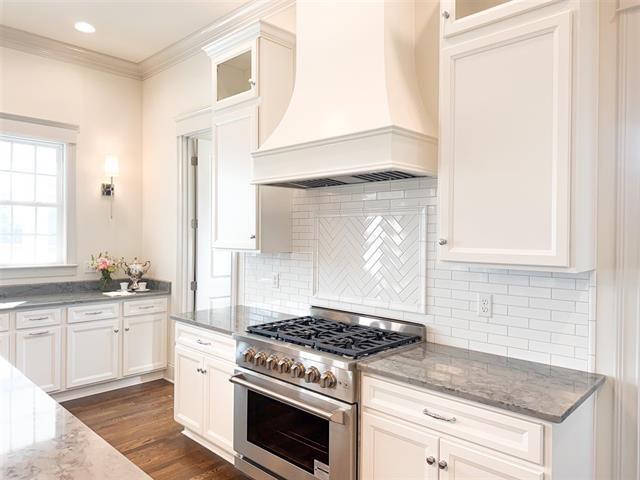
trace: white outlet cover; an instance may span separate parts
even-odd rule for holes
[[[273,288],[279,288],[279,273],[273,273],[272,275],[272,279],[271,283]]]
[[[485,293],[479,293],[477,296],[477,315],[483,317],[492,317],[492,298],[491,294]]]

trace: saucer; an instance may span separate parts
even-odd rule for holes
[[[141,289],[133,290],[131,291],[138,292],[148,292],[152,289],[146,288],[145,289]]]

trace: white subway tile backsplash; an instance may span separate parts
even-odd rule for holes
[[[286,254],[245,254],[244,287],[244,303],[258,307],[282,310],[295,314],[304,314],[311,304],[422,323],[427,326],[429,341],[532,361],[585,370],[593,368],[595,359],[595,271],[577,274],[519,270],[440,261],[436,258],[437,224],[437,178],[423,178],[306,190],[294,192],[292,219],[292,241],[294,252]],[[423,229],[426,257],[422,262],[425,273],[423,296],[426,313],[419,312],[392,298],[380,299],[363,298],[346,292],[338,297],[324,300],[314,296],[314,247],[317,231],[315,226],[317,215],[362,215],[372,211],[378,214],[426,207],[426,222]],[[476,302],[479,293],[491,294],[493,314],[490,318],[478,317]],[[280,289],[272,288],[269,282],[273,272],[280,273]],[[383,292],[395,286],[371,283],[370,288]],[[352,235],[350,241],[364,242],[364,238]],[[361,280],[353,279],[356,289],[361,285]]]

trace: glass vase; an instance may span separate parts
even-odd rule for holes
[[[110,272],[104,270],[101,272],[100,285],[100,290],[104,292],[108,290],[112,282],[112,280]]]

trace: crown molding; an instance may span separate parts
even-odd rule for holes
[[[256,21],[279,12],[295,4],[295,0],[254,0],[227,14],[208,26],[197,31],[159,52],[151,56],[139,63],[144,80],[197,54],[201,53],[204,47],[247,26]]]
[[[260,19],[279,12],[295,4],[295,0],[253,0],[208,25],[138,63],[133,62],[10,27],[0,24],[0,46],[10,48],[28,53],[71,63],[138,80],[144,80],[189,58],[202,52],[202,48],[217,40],[229,35],[238,29],[244,28]]]
[[[139,64],[115,57],[59,41],[3,25],[0,25],[0,46],[10,48],[32,54],[76,64],[114,74],[140,80],[142,76]]]

